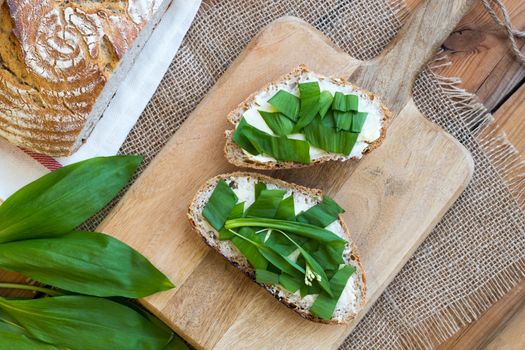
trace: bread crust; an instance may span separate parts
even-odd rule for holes
[[[203,220],[202,213],[198,208],[198,204],[203,195],[214,189],[219,180],[226,180],[230,178],[249,177],[261,182],[268,184],[273,184],[280,188],[292,190],[312,197],[322,197],[322,190],[309,188],[257,173],[243,172],[235,172],[231,173],[218,175],[209,180],[201,187],[192,200],[187,214],[190,224],[199,234],[206,244],[220,254],[234,266],[236,267],[255,283],[262,287],[277,300],[282,303],[305,319],[315,322],[326,324],[349,324],[358,314],[349,314],[343,321],[333,320],[323,320],[312,315],[307,311],[290,302],[284,297],[279,296],[279,290],[274,288],[270,285],[263,284],[256,282],[254,271],[249,266],[223,254],[219,251],[218,246],[211,243],[206,237],[208,232],[198,222]],[[338,220],[344,231],[350,247],[351,255],[349,258],[358,268],[360,275],[361,300],[358,306],[359,311],[365,306],[367,289],[366,282],[366,276],[361,261],[357,246],[351,238],[348,228],[340,216]],[[214,234],[214,242],[219,242]]]
[[[233,134],[235,129],[225,131],[226,141],[224,151],[225,156],[229,162],[235,166],[263,170],[302,168],[331,161],[345,161],[351,159],[358,159],[355,157],[346,157],[342,155],[329,153],[313,160],[307,164],[295,162],[286,162],[278,161],[260,162],[247,155],[233,140]],[[266,85],[261,89],[253,93],[227,116],[228,121],[235,127],[240,120],[245,111],[250,108],[256,97],[262,91],[264,91],[282,82],[299,78],[302,74],[312,72],[306,65],[300,65],[291,72]],[[367,154],[378,148],[385,139],[388,125],[392,115],[391,111],[382,103],[379,104],[384,116],[384,119],[379,138],[373,142],[366,148],[362,155]],[[321,79],[327,79],[338,85],[350,86],[355,89],[360,91],[368,96],[372,100],[380,99],[377,95],[369,91],[360,88],[354,85],[345,78],[331,78],[315,73]]]
[[[162,11],[166,8],[170,0],[82,1],[61,2],[49,0],[30,1],[22,0],[6,0],[0,7],[0,135],[16,145],[53,156],[67,156],[77,149],[89,135],[117,88],[119,81],[123,79]]]

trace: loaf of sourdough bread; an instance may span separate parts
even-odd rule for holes
[[[0,0],[0,136],[19,146],[54,156],[65,156],[74,152],[89,135],[157,23],[172,0],[124,0],[120,1],[104,0],[97,1],[79,0]]]

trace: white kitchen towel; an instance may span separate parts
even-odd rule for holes
[[[132,128],[135,124],[160,83],[174,57],[200,6],[202,0],[174,0],[155,29],[150,38],[137,58],[136,62],[123,82],[87,141],[75,154],[69,157],[55,159],[17,148],[4,140],[0,139],[0,200],[4,200],[21,187],[43,175],[50,170],[54,170],[62,166],[93,157],[113,155],[117,153]]]

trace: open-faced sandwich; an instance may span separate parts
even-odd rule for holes
[[[216,250],[248,276],[263,287],[278,300],[305,318],[317,322],[336,324],[347,323],[355,317],[364,304],[366,291],[365,277],[356,248],[340,215],[344,211],[337,203],[317,190],[307,188],[254,173],[233,173],[215,177],[208,181],[196,195],[189,208],[189,220],[208,245]]]
[[[252,95],[229,114],[228,119],[236,128],[226,131],[225,155],[228,161],[237,166],[261,169],[290,168],[301,167],[333,160],[345,161],[352,158],[358,159],[379,146],[385,137],[387,126],[391,113],[373,93],[360,89],[344,79],[329,78],[312,72],[304,66],[299,66],[293,72],[270,84]]]

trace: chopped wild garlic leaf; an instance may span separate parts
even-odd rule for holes
[[[294,221],[295,217],[295,213],[294,200],[293,195],[290,195],[279,203],[279,205],[274,217],[277,219],[281,219]]]
[[[361,132],[366,120],[368,114],[364,112],[358,112],[353,114],[353,118],[351,130],[353,132],[359,133]]]
[[[290,119],[291,121],[296,122],[299,116],[300,102],[300,98],[284,90],[280,90],[267,102],[274,107],[280,112]]]
[[[274,285],[279,283],[279,275],[275,273],[265,270],[260,269],[256,269],[256,282],[265,284]]]
[[[291,134],[293,130],[295,125],[292,121],[282,114],[278,112],[273,113],[262,111],[258,111],[261,116],[270,129],[278,136],[283,136]]]
[[[297,217],[297,221],[304,222],[317,226],[322,227],[326,227],[339,218],[339,214],[343,213],[344,211],[338,204],[329,197],[325,195],[323,198],[322,202],[312,207],[305,211],[300,213]]]
[[[280,204],[286,191],[282,190],[271,190],[263,189],[260,193],[257,198],[251,206],[247,209],[246,213],[246,217],[255,217],[270,218],[274,218]]]
[[[334,98],[332,105],[332,109],[335,110],[344,112],[353,111],[358,111],[358,96],[350,94],[346,95],[340,92],[336,92]]]
[[[232,242],[247,259],[251,266],[257,269],[266,269],[268,265],[267,261],[260,253],[257,247],[251,242],[256,242],[261,243],[260,237],[258,236],[252,228],[243,228],[232,238]]]
[[[294,129],[295,132],[299,132],[302,128],[310,123],[315,117],[318,113],[320,108],[320,94],[321,94],[318,82],[308,82],[299,84],[300,98],[300,104],[299,119]]]
[[[266,184],[259,182],[257,183],[256,183],[254,187],[255,193],[255,199],[257,199],[261,192],[263,190],[267,188]]]
[[[341,154],[348,156],[351,152],[357,140],[358,134],[345,131],[336,131],[334,128],[326,127],[317,117],[311,124],[304,128],[305,139],[313,146],[320,148],[329,152]]]
[[[260,154],[266,154],[278,160],[296,162],[308,164],[310,161],[309,146],[308,142],[300,140],[290,139],[284,136],[274,136],[266,133],[246,123],[243,117],[234,134],[234,141],[250,153],[255,155]],[[250,146],[245,148],[241,145],[248,141]]]
[[[294,293],[301,288],[302,284],[303,284],[303,280],[299,278],[299,279],[293,276],[284,273],[279,276],[279,284],[280,284],[287,290],[292,293]]]
[[[321,92],[319,103],[320,105],[319,112],[319,114],[323,119],[331,106],[334,98],[332,94],[328,91]]]
[[[228,186],[224,180],[220,180],[216,186],[209,200],[203,210],[203,216],[207,219],[211,226],[217,230],[220,230],[223,226],[232,210],[236,205],[238,199],[232,189]]]
[[[318,296],[313,305],[309,310],[313,315],[323,319],[327,320],[331,319],[336,306],[339,299],[346,285],[348,280],[351,276],[356,270],[354,266],[350,265],[345,265],[343,268],[337,271],[330,281],[330,286],[334,296],[330,296],[326,293],[322,293]]]
[[[349,131],[351,130],[352,122],[353,117],[352,112],[343,112],[334,110],[333,112],[333,116],[335,121],[336,127],[336,131]]]

